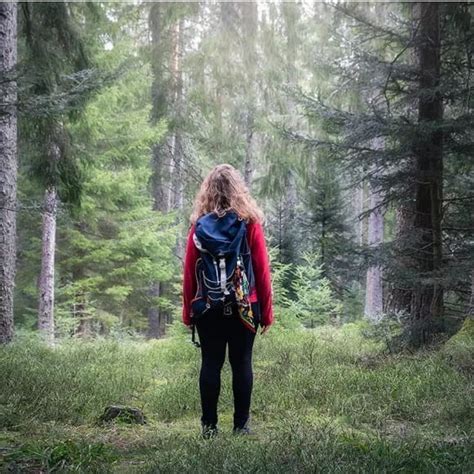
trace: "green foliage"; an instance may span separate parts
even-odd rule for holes
[[[428,323],[428,332],[449,332],[453,325],[448,319],[457,320],[470,295],[470,276],[472,272],[472,239],[467,238],[466,232],[472,231],[472,196],[465,191],[472,188],[472,130],[472,97],[469,93],[471,78],[470,66],[463,60],[467,44],[472,42],[473,21],[472,6],[462,3],[441,3],[435,8],[441,23],[446,26],[441,29],[439,84],[435,88],[423,86],[419,75],[423,64],[419,56],[424,40],[421,32],[424,18],[418,23],[414,22],[419,4],[365,4],[354,2],[346,5],[336,5],[333,15],[324,15],[322,21],[332,23],[329,36],[314,56],[315,83],[294,88],[293,96],[302,109],[301,116],[307,118],[312,127],[308,130],[290,125],[286,135],[290,140],[301,144],[319,158],[330,158],[344,174],[342,182],[353,189],[365,181],[381,191],[385,203],[400,211],[397,233],[387,228],[388,239],[375,258],[384,269],[384,277],[391,287],[415,294],[425,284],[443,287],[445,325],[433,320]],[[442,166],[442,196],[439,241],[443,257],[438,269],[427,274],[422,261],[416,258],[416,230],[412,220],[414,202],[422,203],[415,189],[421,180],[414,165],[413,154],[421,141],[426,141],[428,150],[436,132],[443,135]],[[324,199],[333,182],[337,183],[337,176],[330,172],[328,178],[310,180],[317,184],[310,194],[317,196],[315,209],[336,217],[342,206]],[[407,322],[407,331],[414,335],[412,344],[423,339],[426,328],[416,313],[417,308],[394,291],[390,303],[413,312]],[[441,99],[443,115],[429,124],[419,113],[420,99],[433,97],[437,93]],[[356,268],[361,254],[354,251],[345,254],[338,245],[336,252],[328,259],[332,262],[349,257],[348,265],[342,264],[342,269]],[[350,269],[343,279],[343,287],[351,287]],[[439,207],[434,200],[427,209]],[[393,226],[393,216],[388,215],[389,225]]]
[[[269,247],[268,251],[270,260],[273,297],[274,304],[277,306],[284,306],[289,304],[289,289],[286,284],[287,280],[290,276],[291,268],[291,264],[287,263],[282,263],[278,258],[278,249],[274,247]]]
[[[275,311],[279,328],[313,325],[333,319],[357,320],[362,313],[365,262],[354,231],[359,228],[353,188],[370,178],[374,163],[382,171],[380,181],[392,203],[386,218],[386,239],[395,239],[396,204],[405,202],[409,183],[405,168],[412,158],[411,140],[425,130],[412,118],[418,78],[412,66],[410,53],[415,44],[403,42],[410,36],[406,5],[261,4],[256,15],[251,4],[126,5],[118,4],[21,4],[19,50],[26,76],[21,76],[20,161],[19,263],[16,290],[16,322],[25,327],[33,327],[37,302],[36,283],[39,266],[40,202],[46,181],[61,181],[68,203],[82,191],[81,208],[75,208],[63,201],[58,218],[55,310],[57,334],[124,334],[147,329],[146,312],[153,306],[180,320],[180,262],[175,254],[196,192],[206,171],[219,162],[229,162],[243,171],[248,154],[253,174],[250,189],[265,211],[267,240],[278,250],[272,256]],[[442,5],[446,21],[445,36],[450,47],[444,52],[442,93],[446,95],[445,143],[444,237],[447,253],[443,277],[447,312],[453,314],[466,304],[472,251],[471,226],[472,148],[469,141],[472,122],[466,90],[470,77],[463,61],[471,30],[470,7]],[[151,210],[150,181],[156,179],[176,185],[167,165],[152,175],[150,161],[155,144],[172,144],[178,133],[183,150],[178,176],[184,188],[183,207],[167,215]],[[45,166],[44,146],[61,117],[65,130],[56,137],[67,159]],[[388,248],[375,257],[383,262],[385,278],[391,282],[400,259]],[[165,296],[151,297],[150,283],[165,283]],[[306,251],[320,254],[320,263],[312,267],[302,255]],[[372,150],[373,137],[386,137],[384,150]],[[150,33],[162,35],[150,49]],[[447,70],[450,63],[458,65],[459,75]],[[182,90],[174,79],[183,76]],[[38,105],[34,122],[29,118]],[[401,271],[405,283],[409,273]]]
[[[13,469],[19,468],[31,471],[32,469],[46,470],[46,472],[85,472],[98,473],[108,472],[111,464],[115,462],[118,457],[117,453],[115,449],[103,443],[75,442],[69,439],[56,444],[48,445],[44,443],[30,443],[25,445],[9,454],[5,458],[5,463]]]
[[[444,350],[387,356],[382,353],[383,346],[363,336],[367,322],[339,326],[322,326],[312,330],[272,330],[256,339],[254,355],[254,387],[251,416],[256,435],[250,439],[231,436],[233,404],[230,366],[224,367],[219,408],[221,435],[211,442],[199,438],[200,406],[198,384],[200,354],[184,333],[163,340],[144,342],[114,342],[101,340],[90,343],[65,341],[52,349],[23,337],[0,351],[0,368],[4,382],[0,398],[2,425],[9,430],[2,433],[9,466],[60,466],[64,469],[128,469],[136,462],[150,470],[163,470],[167,472],[240,472],[244,469],[257,472],[279,472],[282,465],[291,472],[312,472],[315,464],[326,471],[374,472],[399,470],[413,472],[453,471],[466,472],[470,464],[470,441],[467,435],[472,429],[472,397],[465,396],[472,389],[469,374],[458,367]],[[96,419],[109,404],[132,405],[143,410],[149,422],[144,426],[97,426]]]
[[[342,322],[352,322],[358,320],[362,318],[364,313],[364,306],[365,292],[363,288],[359,283],[354,281],[349,288],[347,288],[343,295],[342,302],[343,308],[342,312],[343,312]]]
[[[407,339],[404,334],[403,327],[403,317],[395,317],[395,315],[387,315],[374,323],[371,323],[364,331],[364,335],[367,337],[384,344],[386,350],[390,353],[396,353],[407,349]]]
[[[19,121],[22,139],[28,158],[24,168],[43,188],[53,186],[57,188],[61,201],[76,205],[80,203],[82,192],[81,156],[74,144],[68,129],[69,122],[76,120],[81,116],[87,103],[108,80],[98,69],[92,57],[91,44],[85,40],[85,31],[90,28],[88,15],[83,15],[80,22],[77,17],[84,13],[83,5],[68,5],[64,2],[23,3],[19,9],[19,54],[22,73],[19,77],[19,96],[22,113]]]
[[[107,86],[88,103],[79,119],[69,125],[69,131],[76,144],[75,152],[81,156],[81,173],[83,196],[80,208],[71,209],[63,206],[58,217],[58,241],[56,271],[56,332],[59,337],[79,332],[85,335],[107,334],[130,328],[142,331],[146,325],[145,315],[149,306],[157,304],[166,305],[169,301],[156,301],[148,295],[150,283],[154,281],[168,281],[179,278],[178,264],[173,254],[175,241],[180,230],[175,223],[176,216],[172,214],[166,216],[152,210],[152,203],[149,190],[151,148],[164,135],[166,123],[162,122],[152,125],[148,122],[151,106],[149,85],[151,78],[150,66],[140,57],[135,57],[130,65],[114,83]],[[19,276],[23,285],[16,291],[21,294],[17,311],[24,318],[25,308],[36,307],[35,272],[40,248],[39,235],[32,232],[39,229],[32,225],[32,215],[24,213],[20,225],[20,235],[23,250],[20,254]],[[109,71],[116,69],[126,55],[132,55],[135,45],[128,37],[117,35],[113,50],[100,50],[96,58]],[[20,192],[22,197],[31,198],[39,190],[26,179],[26,171],[22,170]]]
[[[80,307],[81,313],[72,317],[86,323],[90,332],[106,334],[122,327],[143,331],[146,327],[146,312],[150,306],[166,306],[170,301],[151,297],[149,291],[152,282],[168,282],[179,277],[178,263],[173,253],[177,236],[182,230],[175,224],[176,215],[153,212],[149,184],[152,173],[150,162],[153,146],[162,139],[166,131],[166,121],[151,123],[149,119],[152,108],[150,86],[152,76],[151,67],[144,55],[135,55],[130,65],[114,83],[105,89],[87,106],[82,120],[77,122],[73,130],[74,135],[83,141],[82,153],[87,159],[88,166],[84,169],[86,197],[81,208],[64,227],[64,242],[60,259],[62,274],[60,301],[64,306]],[[116,34],[112,50],[102,50],[99,58],[110,70],[118,66],[125,56],[134,56],[135,43],[125,34]]]
[[[355,193],[353,188],[348,192],[343,193],[343,185],[347,186],[340,162],[331,158],[328,154],[319,152],[315,158],[308,160],[308,168],[305,172],[304,185],[305,191],[302,196],[301,223],[305,234],[311,237],[305,239],[305,245],[300,245],[304,250],[319,253],[325,276],[329,279],[333,288],[337,290],[340,296],[354,281],[354,271],[361,262],[357,257],[354,233],[349,225],[352,202]]]
[[[294,268],[291,286],[296,298],[289,303],[290,310],[300,318],[305,325],[313,327],[316,324],[322,324],[331,321],[338,321],[342,310],[342,305],[334,297],[329,280],[323,276],[323,265],[318,254],[307,252],[303,254],[301,264],[295,266]]]
[[[21,339],[13,346],[2,352],[2,361],[5,375],[9,380],[8,387],[1,395],[1,424],[6,427],[24,423],[25,417],[45,421],[65,421],[73,423],[81,423],[100,415],[104,408],[110,404],[124,404],[145,388],[153,372],[152,360],[145,361],[150,355],[143,351],[144,347],[132,342],[122,347],[118,342],[102,340],[96,343],[71,343],[53,348],[44,347],[36,338],[28,342]],[[21,401],[22,408],[18,411],[13,407]],[[25,395],[30,391],[30,396]]]

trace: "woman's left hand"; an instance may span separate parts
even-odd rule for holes
[[[260,333],[261,335],[265,334],[268,330],[269,326],[268,325],[264,326],[266,325],[262,326],[261,332]]]

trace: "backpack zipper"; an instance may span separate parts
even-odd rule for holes
[[[226,285],[227,281],[225,258],[223,257],[220,258],[219,266],[221,271],[220,274],[220,282],[221,290],[225,296],[229,294],[229,292]]]
[[[219,273],[217,265],[217,262],[214,257],[213,260],[213,262],[215,270],[216,278],[216,282],[219,282]]]

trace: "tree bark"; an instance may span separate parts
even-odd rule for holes
[[[73,335],[80,337],[87,337],[92,335],[92,320],[89,311],[87,301],[88,296],[86,291],[82,288],[78,288],[74,295],[74,299],[72,311],[74,320],[76,321],[76,326],[73,331]],[[85,276],[85,272],[83,264],[79,261],[72,268],[72,281],[76,283],[80,282]],[[83,233],[87,232],[87,225],[82,219],[78,222],[74,223],[74,226],[78,232]],[[80,260],[85,256],[85,252],[81,249],[75,251]]]
[[[414,222],[415,210],[414,192],[410,192],[407,197],[405,202],[401,203],[396,210],[396,225],[394,249],[394,255],[395,261],[390,270],[388,293],[385,312],[395,314],[411,314],[411,305],[414,286],[411,274],[414,268],[413,249]]]
[[[441,130],[437,128],[443,117],[442,97],[436,89],[440,82],[440,25],[439,4],[432,2],[428,3],[418,3],[415,7],[419,14],[420,25],[417,40],[417,54],[419,63],[420,85],[420,94],[418,106],[418,122],[426,131],[420,134],[414,148],[417,181],[416,188],[415,221],[414,219],[418,281],[412,297],[410,338],[412,345],[417,346],[430,342],[434,334],[443,329],[443,290],[440,277],[442,258],[441,219],[443,156],[442,145],[443,139]],[[435,129],[429,132],[430,127]]]
[[[175,37],[174,42],[173,72],[174,80],[174,113],[175,117],[174,124],[174,137],[173,160],[174,167],[172,171],[173,189],[173,201],[170,208],[182,211],[184,206],[185,158],[185,149],[186,139],[183,130],[183,124],[185,116],[185,106],[182,59],[184,52],[184,19],[180,18],[174,25],[174,33]],[[185,251],[185,235],[181,232],[177,235],[176,248],[176,254],[182,261]],[[176,219],[178,224],[183,221],[182,212],[178,212]]]
[[[294,231],[297,226],[296,219],[296,211],[299,199],[297,188],[296,174],[291,163],[288,163],[284,179],[284,189],[286,190],[283,194],[281,203],[283,209],[280,211],[283,215],[282,232],[283,233],[282,242],[284,249],[282,261],[286,263],[293,262],[296,258],[297,248],[297,244]],[[297,59],[298,47],[296,29],[296,23],[299,16],[298,6],[294,3],[281,3],[281,13],[283,22],[285,38],[285,48],[284,52],[286,80],[291,87],[296,87],[298,83],[297,70],[295,63]],[[291,97],[286,97],[286,112],[288,124],[296,128],[300,126],[295,100]],[[288,152],[287,148],[284,152]]]
[[[74,301],[73,316],[78,322],[76,329],[75,327],[74,335],[83,338],[91,336],[93,331],[90,317],[87,311],[86,296],[85,292],[77,292],[74,296]]]
[[[253,176],[254,146],[254,113],[250,108],[247,110],[245,123],[246,133],[245,155],[244,172],[244,179],[246,184],[249,189],[251,189]]]
[[[10,76],[15,73],[17,60],[17,6],[15,2],[9,3],[1,2],[0,7],[0,74],[2,78],[0,87],[3,105],[0,114],[0,343],[7,343],[12,340],[14,333],[13,308],[15,271],[16,267],[16,217],[17,173],[17,86],[15,78]]]
[[[364,228],[365,217],[364,219],[360,217],[365,210],[364,182],[354,191],[355,199],[354,206],[357,219],[356,224],[356,228],[357,242],[359,246],[364,245],[364,231],[363,226]]]
[[[241,43],[243,47],[242,51],[243,61],[247,72],[248,88],[248,96],[245,113],[245,148],[244,179],[247,186],[251,190],[255,163],[255,141],[256,137],[255,128],[256,103],[257,99],[256,88],[256,65],[257,61],[256,46],[258,23],[258,5],[253,1],[239,3],[242,17],[242,39]]]
[[[38,319],[38,328],[45,341],[50,344],[54,344],[54,287],[55,253],[57,203],[57,194],[55,186],[50,186],[45,190],[43,207],[42,230],[42,249],[41,268],[38,287],[39,298]],[[52,146],[57,148],[57,145]]]
[[[166,213],[168,210],[169,189],[166,189],[165,185],[169,169],[165,163],[166,145],[156,144],[153,151],[152,170],[152,188],[153,210],[159,212]],[[166,315],[164,315],[158,306],[153,300],[160,296],[163,288],[161,283],[157,281],[151,283],[148,294],[152,302],[148,310],[148,337],[153,338],[159,338],[165,334],[159,329],[165,327],[162,320],[166,320]]]
[[[165,312],[161,310],[156,302],[152,302],[148,311],[148,328],[147,337],[150,338],[156,339],[164,336],[166,332],[166,328],[167,316]],[[149,296],[154,299],[159,297],[162,291],[163,283],[156,282],[151,285],[149,292]]]
[[[238,2],[231,1],[227,2],[220,2],[220,19],[223,26],[224,30],[231,34],[235,34],[236,26],[238,22],[238,18],[237,9]]]
[[[416,161],[414,157],[403,166],[410,167],[404,170],[408,176],[413,177],[410,181],[405,183],[403,200],[399,202],[396,211],[396,223],[393,261],[387,272],[387,285],[386,312],[397,315],[410,315],[413,293],[415,286],[413,271],[416,266],[414,259],[413,243],[416,197]],[[415,7],[411,9],[411,31],[414,36],[418,30],[419,13]],[[407,105],[406,113],[409,120],[415,120],[417,113],[417,104],[415,100]],[[418,65],[417,55],[413,48],[409,53],[409,60],[412,65]]]
[[[184,115],[184,95],[183,80],[182,59],[184,51],[184,21],[182,18],[174,24],[174,41],[173,68],[174,104],[175,124],[174,131],[175,139],[173,153],[173,159],[174,167],[172,172],[173,182],[174,198],[170,208],[178,209],[182,209],[183,205],[183,195],[184,189],[183,180],[184,154],[182,130]]]
[[[152,123],[157,123],[162,119],[169,116],[175,98],[175,91],[174,84],[176,77],[178,36],[171,34],[165,23],[166,12],[170,5],[162,3],[154,3],[150,9],[149,23],[151,32],[152,52],[151,60],[152,64],[153,78],[152,90],[153,106],[151,117]],[[166,214],[172,206],[174,193],[172,188],[175,183],[172,179],[174,168],[174,156],[176,140],[175,132],[168,134],[163,142],[155,144],[151,163],[152,171],[151,184],[152,210]],[[148,293],[151,303],[147,311],[148,325],[147,337],[152,338],[163,337],[167,316],[158,306],[156,299],[166,291],[163,282],[151,281]]]
[[[381,319],[383,312],[383,299],[382,270],[381,266],[376,263],[372,263],[367,269],[366,282],[365,317],[371,321],[375,322]],[[369,180],[370,209],[372,209],[368,219],[368,245],[372,250],[377,248],[383,243],[384,235],[384,219],[382,210],[380,206],[383,200],[381,192],[373,180]],[[384,146],[383,139],[378,138],[374,140],[373,147],[377,150],[382,150]]]

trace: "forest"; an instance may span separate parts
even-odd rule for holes
[[[474,271],[474,9],[471,2],[212,1],[168,2],[135,0],[131,2],[0,2],[0,10],[0,274],[0,470],[20,472],[469,472],[473,465]],[[239,439],[226,434],[207,442],[197,437],[199,353],[181,319],[183,264],[193,202],[206,173],[222,162],[237,168],[265,216],[264,227],[271,267],[275,322],[266,335],[257,335],[254,359],[255,381],[252,412],[258,439]],[[97,422],[107,406],[137,407],[147,420],[139,424],[123,418],[109,423]],[[228,366],[224,368],[221,406],[224,427],[231,420],[232,390]]]

